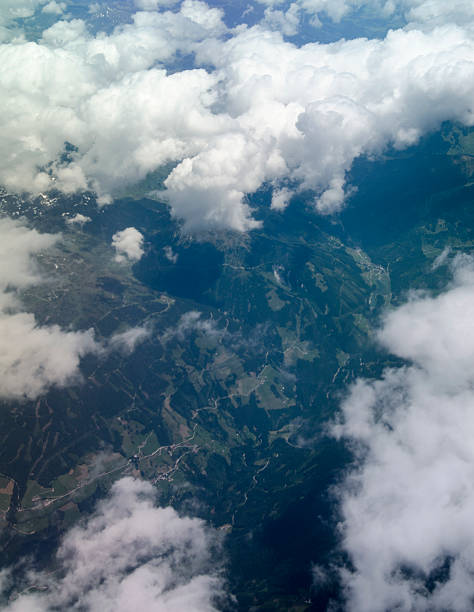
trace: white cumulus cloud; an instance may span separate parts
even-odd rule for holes
[[[408,361],[405,367],[387,369],[380,380],[358,380],[342,407],[342,419],[333,432],[349,440],[356,454],[357,466],[339,488],[342,520],[342,542],[352,561],[354,570],[342,572],[350,610],[373,612],[392,609],[407,611],[449,610],[459,612],[471,611],[474,598],[474,530],[472,520],[474,509],[474,340],[474,264],[471,258],[459,257],[454,260],[454,280],[446,291],[437,296],[414,294],[406,304],[387,314],[379,335],[380,342],[394,354]]]
[[[51,1],[44,5],[42,9],[42,12],[52,14],[60,15],[65,11],[66,7],[66,3],[64,2],[59,2],[59,3],[54,0],[51,0]]]
[[[116,249],[116,254],[115,258],[119,263],[127,260],[132,261],[138,261],[142,256],[144,252],[143,247],[143,243],[144,239],[142,234],[137,229],[132,227],[129,227],[121,231],[115,233],[112,238],[112,246]]]
[[[80,380],[79,363],[84,354],[99,352],[99,345],[95,342],[93,331],[65,331],[56,325],[42,326],[38,325],[33,314],[27,313],[4,314],[0,315],[0,344],[2,351],[0,355],[0,396],[7,398],[19,398],[26,397],[32,399],[43,393],[52,385],[62,387]]]
[[[457,1],[443,7],[438,1],[370,2],[384,13],[403,10],[412,21],[406,28],[387,32],[385,39],[358,39],[300,46],[284,41],[280,33],[269,30],[266,23],[250,28],[243,26],[229,32],[223,22],[223,11],[196,0],[186,0],[176,7],[142,1],[142,10],[109,34],[91,34],[82,20],[57,21],[36,43],[20,38],[0,46],[0,111],[2,118],[2,141],[0,145],[0,182],[12,190],[38,193],[53,187],[68,193],[87,188],[95,190],[101,203],[111,202],[116,191],[166,164],[175,164],[161,193],[188,228],[216,226],[246,231],[257,226],[246,197],[264,185],[273,185],[281,197],[283,185],[295,185],[295,190],[314,191],[314,205],[325,215],[340,210],[351,191],[345,177],[357,156],[377,156],[388,147],[403,148],[417,143],[421,136],[450,120],[473,125],[474,53],[472,5]],[[335,20],[364,3],[345,0],[334,2],[300,0],[298,10],[325,11]],[[274,12],[284,10],[289,27],[298,28],[285,3],[267,3]],[[187,58],[192,69],[176,70],[175,58]],[[75,145],[67,164],[61,158],[66,142]]]
[[[224,583],[216,563],[217,537],[201,520],[179,516],[173,509],[156,507],[154,502],[155,492],[150,484],[127,477],[115,483],[108,498],[99,503],[92,515],[65,534],[57,552],[58,571],[54,573],[30,572],[28,583],[43,587],[44,591],[21,594],[1,608],[6,612],[45,612],[55,609],[95,612],[128,612],[135,610],[214,612],[218,609],[217,603],[224,593]]]
[[[309,44],[299,48],[281,39],[280,35],[255,28],[244,31],[219,47],[219,51],[211,45],[201,50],[203,59],[214,62],[226,90],[226,108],[238,124],[240,136],[227,137],[224,147],[219,140],[214,147],[179,165],[166,181],[174,197],[173,188],[186,189],[193,203],[200,197],[195,191],[198,183],[217,195],[224,185],[227,196],[219,195],[220,202],[243,197],[244,191],[253,191],[265,181],[278,183],[282,178],[289,177],[300,184],[300,188],[314,190],[318,195],[314,203],[323,213],[334,212],[342,207],[347,190],[345,177],[355,158],[363,154],[376,155],[389,145],[401,148],[416,143],[421,135],[438,127],[444,119],[458,120],[470,125],[473,121],[472,113],[474,62],[474,44],[469,31],[452,25],[428,32],[400,30],[390,32],[384,40],[357,39],[329,44]]]

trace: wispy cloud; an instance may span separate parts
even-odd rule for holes
[[[183,313],[175,327],[171,327],[165,330],[161,336],[161,341],[166,342],[173,338],[183,341],[187,336],[193,332],[198,332],[208,337],[219,340],[226,336],[227,332],[226,328],[220,328],[217,323],[213,318],[203,318],[203,313],[193,310]]]
[[[111,336],[108,342],[108,346],[113,350],[118,350],[128,354],[133,352],[137,346],[149,338],[152,332],[151,326],[144,325],[142,326],[133,327],[121,332],[119,332]]]

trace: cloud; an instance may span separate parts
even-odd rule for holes
[[[266,6],[264,23],[281,31],[286,35],[292,36],[299,30],[301,18],[305,14],[311,18],[310,23],[316,27],[321,27],[322,23],[320,19],[322,15],[337,23],[346,18],[357,19],[357,13],[361,10],[368,12],[372,16],[388,19],[394,16],[400,16],[407,23],[411,25],[433,27],[440,24],[453,23],[461,25],[473,19],[474,11],[472,3],[468,0],[454,0],[448,3],[443,0],[297,0],[290,2],[283,0],[256,0]]]
[[[178,262],[179,255],[173,251],[172,247],[168,245],[163,248],[164,254],[167,259],[172,263],[174,264]]]
[[[40,9],[45,13],[56,15],[62,14],[66,7],[66,3],[53,0],[0,0],[0,43],[4,41],[14,41],[17,43],[24,40],[24,34],[21,27],[22,20],[34,18],[35,14]]]
[[[58,235],[44,234],[28,228],[19,221],[13,220],[5,217],[0,219],[0,305],[3,310],[14,307],[17,302],[16,295],[10,290],[14,288],[23,289],[39,281],[40,277],[38,269],[33,258],[34,255],[53,246],[59,239]]]
[[[434,260],[430,269],[435,270],[447,264],[449,260],[449,257],[451,253],[451,249],[448,245]]]
[[[64,2],[59,2],[59,3],[54,0],[52,0],[46,4],[42,9],[42,12],[52,14],[61,15],[66,9],[66,3]]]
[[[137,229],[132,227],[129,227],[121,231],[115,233],[112,238],[112,245],[116,251],[115,261],[122,262],[127,260],[132,261],[138,261],[142,256],[144,252],[143,247],[143,243],[144,239],[142,234]]]
[[[28,582],[46,589],[39,592],[22,594],[2,608],[5,612],[46,611],[54,609],[78,609],[90,612],[126,612],[130,610],[147,609],[170,612],[188,610],[199,612],[211,612],[217,610],[217,604],[224,594],[224,585],[218,561],[219,542],[215,533],[206,527],[203,521],[180,516],[171,507],[161,508],[155,506],[155,492],[151,484],[130,478],[123,478],[114,484],[108,498],[99,503],[92,515],[66,533],[57,552],[58,572],[52,573],[31,572]]]
[[[151,329],[146,325],[144,326],[134,327],[122,332],[114,334],[109,341],[109,347],[113,350],[118,350],[129,354],[133,352],[137,346],[151,336]]]
[[[190,333],[197,332],[201,333],[210,338],[218,340],[222,339],[228,333],[226,328],[218,328],[216,321],[212,318],[202,320],[202,312],[192,310],[183,314],[175,327],[166,329],[161,336],[161,341],[166,342],[175,337],[182,342]]]
[[[165,6],[165,7],[175,5],[180,0],[135,0],[135,4],[138,9],[143,10],[149,11],[153,11],[157,10],[162,7]]]
[[[35,264],[34,256],[39,254],[56,243],[59,237],[49,234],[42,234],[8,218],[0,218],[0,397],[21,399],[26,397],[32,399],[45,392],[52,385],[61,387],[80,380],[79,361],[86,353],[98,353],[101,349],[94,339],[94,331],[65,331],[56,325],[39,326],[33,314],[22,312],[22,307],[18,291],[41,282],[42,278]]]
[[[355,158],[361,155],[377,155],[389,144],[401,149],[415,143],[422,134],[437,127],[445,116],[472,124],[471,108],[473,93],[461,74],[474,71],[474,48],[470,34],[452,26],[447,26],[441,30],[425,33],[418,31],[392,31],[383,41],[359,39],[326,45],[314,44],[298,48],[281,41],[278,36],[252,29],[228,41],[219,55],[219,68],[225,76],[228,94],[227,104],[232,114],[238,114],[240,123],[252,133],[252,141],[258,140],[260,152],[268,147],[265,158],[252,157],[253,175],[258,183],[257,169],[266,180],[277,182],[283,177],[299,182],[302,189],[311,189],[320,194],[314,201],[322,213],[334,212],[342,207],[346,195],[345,176]],[[241,166],[242,174],[246,173],[244,160]]]
[[[0,83],[5,95],[0,97],[0,109],[5,113],[4,154],[0,163],[0,182],[13,190],[39,192],[55,187],[67,193],[90,187],[96,189],[103,202],[108,200],[110,189],[141,179],[150,171],[171,160],[180,159],[187,153],[202,148],[205,137],[219,127],[208,107],[214,100],[207,92],[215,80],[203,70],[184,71],[169,75],[155,64],[172,60],[178,48],[182,54],[190,53],[193,43],[226,30],[219,11],[194,0],[185,0],[179,12],[139,12],[134,15],[133,23],[118,27],[111,35],[90,36],[82,20],[59,21],[45,31],[39,43],[18,41],[0,46]],[[71,154],[69,164],[60,160],[66,142],[73,143],[77,150]]]
[[[69,329],[64,329],[57,325],[39,325],[33,313],[25,312],[21,299],[21,291],[44,281],[35,259],[59,242],[61,236],[41,233],[24,225],[22,221],[0,217],[0,397],[6,399],[33,399],[45,393],[52,386],[62,387],[81,382],[80,361],[86,354],[105,355],[108,349],[131,353],[139,343],[145,340],[151,332],[147,326],[136,327],[114,335],[105,343],[98,342],[92,329],[78,331]],[[133,260],[141,255],[142,234],[129,227],[125,234],[116,239],[118,256]],[[88,219],[80,215],[66,221],[83,224]]]
[[[67,225],[72,225],[76,224],[82,227],[85,224],[91,221],[91,218],[87,216],[77,213],[77,214],[71,217],[66,217],[65,221]]]
[[[275,189],[272,195],[271,208],[277,210],[284,210],[288,205],[291,198],[292,193],[289,189],[285,188]]]
[[[435,128],[447,118],[472,124],[471,108],[474,91],[468,83],[474,73],[474,46],[469,32],[447,25],[443,30],[426,33],[415,30],[390,32],[383,41],[360,39],[327,45],[311,44],[300,48],[282,40],[280,36],[257,27],[244,30],[224,43],[210,42],[199,47],[198,61],[214,64],[225,99],[225,110],[233,119],[232,131],[209,141],[206,149],[180,163],[164,181],[170,201],[175,211],[194,227],[204,223],[226,224],[236,229],[250,229],[256,225],[246,210],[239,208],[245,197],[265,183],[273,183],[278,191],[280,183],[289,179],[301,189],[316,192],[315,205],[323,213],[335,213],[342,207],[351,189],[345,185],[346,173],[359,155],[377,155],[390,145],[401,148],[415,144],[422,134]]]
[[[18,19],[22,19],[30,17],[33,15],[38,7],[48,2],[48,0],[2,0],[0,15],[0,24],[7,25],[12,21]]]
[[[445,10],[439,2],[370,2],[387,13],[401,10],[419,20],[404,29],[390,31],[384,39],[358,39],[300,46],[284,41],[280,33],[268,30],[268,21],[250,28],[243,26],[229,32],[223,21],[223,11],[196,0],[186,0],[172,10],[153,2],[133,16],[131,23],[120,25],[111,33],[90,34],[82,20],[57,21],[36,43],[20,39],[0,46],[0,108],[3,126],[0,148],[0,181],[11,190],[39,193],[53,187],[69,193],[86,188],[96,190],[100,203],[111,202],[116,191],[166,164],[174,164],[160,197],[167,199],[175,215],[183,219],[187,229],[222,227],[243,231],[257,227],[246,197],[264,185],[274,186],[277,201],[283,185],[295,185],[295,191],[313,191],[315,208],[327,215],[341,210],[351,190],[345,175],[359,155],[377,156],[390,145],[400,149],[417,143],[421,136],[450,120],[473,125],[474,57],[471,5],[455,0]],[[345,0],[334,2],[301,0],[298,11],[325,11],[335,20],[364,3]],[[276,11],[284,10],[288,22],[291,6],[276,4],[267,8]],[[75,146],[66,162],[63,154],[68,142]],[[184,60],[192,69],[178,70]]]
[[[472,518],[474,510],[474,455],[472,442],[474,434],[474,327],[472,316],[474,305],[474,263],[471,257],[457,257],[453,264],[454,280],[445,292],[435,297],[414,293],[406,304],[387,314],[378,336],[383,346],[409,363],[405,367],[387,369],[379,380],[357,380],[342,407],[342,421],[334,427],[334,435],[347,439],[355,452],[356,466],[339,488],[343,546],[350,556],[354,571],[342,571],[350,610],[437,610],[470,611],[474,597],[474,552]]]
[[[387,3],[387,7],[394,6],[394,11],[398,8],[402,11],[407,22],[414,25],[432,27],[448,23],[454,23],[459,25],[463,25],[472,21],[474,14],[474,8],[471,2],[467,0],[457,0],[447,3],[442,0],[400,0],[397,2]]]
[[[294,36],[298,33],[300,26],[301,11],[297,3],[292,3],[286,11],[277,9],[267,8],[264,14],[264,19],[261,24],[273,30],[277,30],[286,36]]]
[[[58,325],[39,326],[33,314],[28,313],[0,314],[0,334],[2,350],[0,357],[0,396],[4,398],[27,398],[32,399],[43,393],[52,385],[61,387],[80,381],[79,363],[81,358],[88,353],[96,353],[100,351],[92,330],[75,332],[71,331],[63,331]]]

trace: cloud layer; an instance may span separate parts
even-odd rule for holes
[[[242,27],[229,32],[223,22],[223,12],[197,0],[187,0],[174,6],[161,2],[141,2],[131,24],[120,25],[110,34],[91,35],[82,20],[58,21],[36,43],[18,39],[0,46],[0,107],[4,126],[0,154],[0,182],[12,190],[40,192],[53,187],[69,192],[92,187],[103,203],[109,202],[115,191],[167,163],[177,164],[165,181],[167,197],[173,209],[192,228],[215,226],[244,230],[257,226],[245,197],[266,183],[276,187],[275,207],[283,207],[282,193],[289,197],[288,188],[314,190],[316,207],[325,214],[339,210],[351,188],[345,185],[346,173],[358,155],[377,155],[388,146],[407,147],[448,119],[473,125],[474,57],[471,4],[459,1],[444,6],[438,2],[372,2],[386,15],[402,9],[412,22],[408,28],[389,32],[384,40],[357,39],[329,44],[311,44],[301,47],[284,41],[280,33],[270,30],[266,21],[252,28]],[[330,2],[302,0],[296,3],[301,11],[325,11],[336,20],[363,3],[346,1]],[[182,57],[192,69],[178,70]],[[65,143],[72,143],[67,160],[63,154]]]
[[[132,610],[150,610],[172,612],[191,610],[198,612],[212,612],[217,610],[217,602],[224,594],[224,585],[216,555],[218,541],[215,533],[206,528],[202,520],[179,516],[171,507],[159,508],[154,505],[155,491],[150,484],[130,478],[124,478],[113,485],[110,496],[99,504],[94,513],[86,520],[66,533],[57,552],[58,572],[52,573],[31,572],[27,582],[45,589],[39,592],[22,594],[2,608],[5,612],[44,612],[54,609],[81,610],[89,612],[128,612]]]
[[[348,439],[353,446],[359,467],[352,472],[340,488],[343,545],[350,555],[355,571],[343,573],[350,610],[376,611],[394,609],[406,611],[438,610],[471,611],[474,599],[474,536],[472,518],[474,510],[474,327],[472,315],[474,307],[474,261],[467,256],[454,259],[454,279],[448,290],[436,297],[414,294],[406,304],[387,315],[378,337],[388,350],[412,363],[404,367],[386,370],[379,381],[358,380],[342,407],[343,421],[335,427],[334,434]]]

